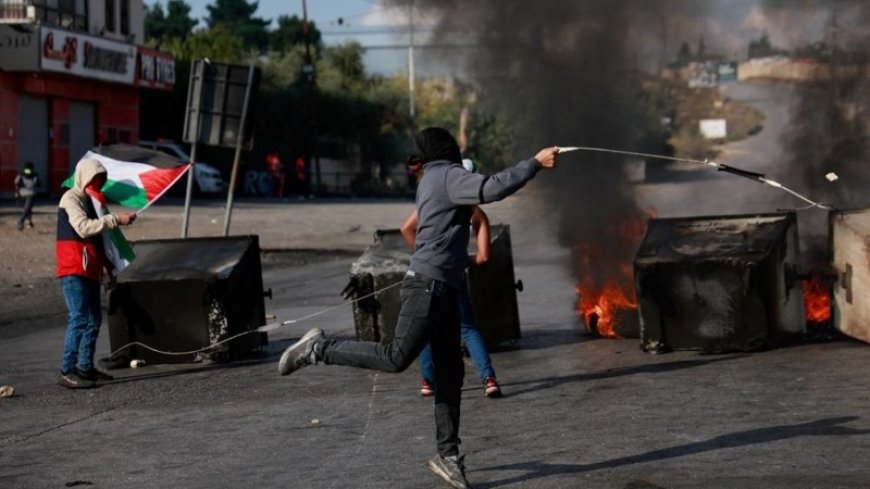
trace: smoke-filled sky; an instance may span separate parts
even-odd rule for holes
[[[609,2],[616,4],[629,3],[628,7],[646,11],[645,6],[654,6],[664,3],[678,6],[683,12],[672,11],[668,22],[673,29],[686,33],[686,40],[695,43],[702,35],[710,49],[727,56],[739,58],[745,56],[747,40],[767,31],[774,43],[785,48],[791,48],[805,41],[818,39],[824,30],[827,15],[825,11],[833,4],[839,5],[845,23],[860,17],[855,10],[867,9],[865,0],[688,0],[677,2],[669,0],[637,0],[633,2]],[[366,54],[367,68],[376,73],[389,73],[406,70],[407,56],[402,47],[408,43],[404,27],[408,26],[407,0],[308,0],[310,17],[326,35],[325,42],[334,43],[355,40],[366,46],[377,47]],[[280,15],[302,15],[301,1],[259,0],[258,16],[274,21]],[[419,7],[414,18],[418,28],[417,41],[428,40],[427,28],[439,22],[441,15]],[[486,2],[482,0],[469,0],[464,2],[443,2],[451,5],[450,16],[460,20],[467,10]],[[456,67],[432,60],[430,64],[420,63],[418,69],[427,74],[451,74]],[[215,0],[188,0],[194,17],[202,19],[207,15],[206,7]],[[547,10],[550,4],[559,4],[562,0],[546,0],[538,2],[524,2],[524,8],[531,12]],[[654,49],[658,50],[660,25],[655,16],[650,16],[647,28],[656,40]],[[699,4],[705,4],[706,15],[701,20],[689,14]],[[668,41],[668,49],[674,52],[683,40],[674,37]],[[480,27],[469,21],[464,27],[473,34]],[[150,5],[156,0],[145,0]],[[427,2],[415,0],[418,5]],[[200,28],[206,24],[201,19]],[[400,33],[390,31],[398,28]]]
[[[767,31],[774,46],[789,49],[836,37],[838,44],[845,49],[867,49],[867,0],[552,0],[533,4],[525,0],[412,0],[416,12],[432,24],[432,42],[473,44],[473,50],[438,51],[437,60],[458,66],[478,86],[488,108],[511,120],[518,129],[515,139],[518,154],[566,140],[571,144],[661,153],[664,148],[654,135],[659,120],[642,101],[642,71],[650,72],[674,60],[679,45],[687,40],[695,50],[702,37],[708,54],[715,53],[734,59],[743,59],[750,40]],[[765,169],[775,175],[793,175],[800,191],[817,192],[812,183],[823,169],[840,163],[843,172],[862,165],[860,174],[866,176],[866,144],[861,141],[861,127],[844,107],[856,107],[854,100],[866,100],[866,84],[859,82],[794,91],[796,99],[783,101],[794,106],[791,127],[782,132],[784,150],[772,147],[763,156],[779,166]],[[612,224],[639,215],[641,205],[626,182],[621,159],[593,154],[560,168],[557,176],[542,177],[548,195],[562,196],[551,201],[560,239],[567,245],[609,238],[602,231]],[[742,199],[725,191],[729,206],[715,206],[713,214],[760,211],[738,207]],[[748,191],[778,197],[773,189],[747,188]],[[391,0],[395,8],[408,10],[409,0]],[[775,211],[774,199],[762,211]],[[717,196],[709,194],[700,197],[712,202]],[[811,172],[812,179],[799,178],[801,173]]]

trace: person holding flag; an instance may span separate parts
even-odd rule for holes
[[[69,314],[64,347],[59,385],[72,389],[92,387],[97,380],[111,380],[111,376],[97,370],[94,366],[95,345],[102,320],[100,283],[104,267],[108,272],[109,282],[133,257],[132,250],[120,232],[119,226],[128,226],[136,220],[136,213],[111,214],[106,207],[106,198],[101,189],[107,182],[107,170],[97,159],[85,158],[77,163],[72,187],[63,194],[59,203],[56,247],[57,275],[60,280]]]

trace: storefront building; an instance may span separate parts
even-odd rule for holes
[[[61,182],[68,177],[78,160],[94,145],[118,142],[137,144],[139,136],[139,102],[141,89],[172,89],[175,82],[175,65],[171,55],[143,47],[143,17],[142,0],[4,0],[0,5],[0,196],[7,197],[13,193],[13,178],[24,162],[31,161],[41,176],[44,193],[59,194]]]

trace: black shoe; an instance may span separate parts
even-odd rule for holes
[[[24,224],[23,222],[19,222],[17,226],[18,231],[22,231],[24,228]]]
[[[123,368],[128,368],[130,363],[130,358],[126,356],[120,356],[116,357],[111,357],[101,358],[98,362],[99,366],[107,370],[117,370]]]
[[[93,382],[114,380],[114,377],[95,368],[91,368],[91,369],[87,371],[83,371],[77,370],[78,376],[86,380]]]
[[[67,373],[62,372],[58,381],[59,385],[71,389],[79,389],[90,388],[94,386],[94,382],[83,378],[75,371]]]
[[[300,338],[297,342],[285,349],[279,361],[278,370],[281,375],[287,375],[304,366],[317,362],[316,353],[314,347],[317,341],[321,341],[325,338],[322,330],[318,328],[313,328]]]
[[[468,489],[471,487],[465,476],[464,456],[455,455],[443,457],[437,453],[427,464],[429,469],[436,475],[442,478],[451,486],[458,489]]]

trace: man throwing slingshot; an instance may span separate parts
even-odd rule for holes
[[[423,157],[424,175],[417,188],[416,205],[419,218],[415,250],[407,273],[401,285],[401,306],[393,340],[390,344],[328,339],[319,328],[314,328],[284,351],[279,362],[279,372],[285,376],[304,366],[321,362],[391,372],[402,372],[413,362],[427,344],[431,345],[435,371],[435,410],[437,453],[427,464],[430,470],[457,489],[470,487],[465,477],[463,459],[459,452],[459,430],[461,391],[463,373],[458,292],[468,260],[467,250],[472,206],[501,200],[519,190],[542,169],[554,169],[559,151],[556,147],[543,149],[535,156],[501,172],[488,176],[469,172],[463,167],[459,148],[454,138],[443,128],[430,127],[417,134],[414,141]]]

